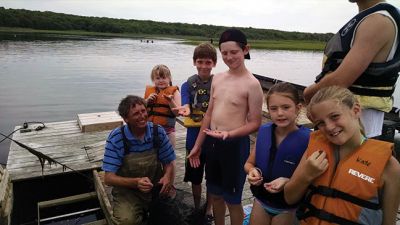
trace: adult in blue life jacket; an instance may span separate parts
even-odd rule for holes
[[[283,192],[283,188],[297,167],[307,147],[310,134],[310,129],[296,124],[296,120],[301,108],[300,97],[297,90],[293,85],[284,82],[277,84],[270,88],[266,98],[268,109],[272,122],[264,124],[259,128],[257,136],[256,147],[251,152],[244,167],[245,171],[247,172],[251,190],[255,198],[252,211],[250,217],[250,225],[262,224],[281,225],[290,225],[294,223],[297,204],[290,205],[285,202]]]
[[[323,67],[321,74],[317,76],[316,83],[306,88],[303,95],[308,102],[316,92],[323,87],[335,85],[349,88],[354,94],[358,95],[362,109],[362,113],[361,120],[364,126],[367,137],[375,137],[381,135],[384,116],[384,112],[388,112],[392,109],[393,103],[393,94],[400,69],[400,49],[398,33],[400,26],[400,14],[398,9],[382,0],[349,0],[358,4],[359,13],[341,28],[338,33],[333,36],[331,40],[327,43],[324,54]]]
[[[113,130],[110,134],[106,142],[102,169],[106,172],[104,180],[107,185],[113,186],[112,194],[114,199],[113,210],[113,215],[117,224],[124,224],[137,225],[146,224],[147,214],[153,196],[160,194],[167,197],[173,196],[175,191],[173,185],[175,174],[175,162],[176,156],[173,148],[163,128],[160,126],[147,121],[148,117],[144,99],[137,96],[129,95],[120,101],[118,109],[119,114],[124,120],[126,124]]]

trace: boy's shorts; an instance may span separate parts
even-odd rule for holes
[[[207,181],[206,184],[208,194],[209,193],[213,195],[220,196],[223,198],[226,203],[234,205],[235,204],[241,204],[242,193],[243,191],[243,186],[239,191],[238,189],[235,193],[231,193],[223,190],[224,189],[220,186]]]
[[[203,147],[206,152],[206,170],[207,188],[208,192],[214,195],[222,196],[228,204],[240,204],[241,200],[244,183],[246,178],[246,174],[243,167],[249,155],[250,145],[250,141],[248,136],[226,140],[222,140],[207,136],[205,141]]]
[[[202,183],[204,171],[205,163],[205,151],[203,148],[200,157],[200,167],[196,168],[191,167],[188,159],[185,159],[185,169],[184,182],[190,182],[195,185],[199,185]],[[186,142],[186,156],[190,154],[190,152],[193,147],[195,143],[200,130],[200,128],[198,127],[189,127],[188,129],[187,127]]]

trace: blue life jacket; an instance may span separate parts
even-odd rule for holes
[[[354,17],[335,34],[327,44],[324,51],[324,54],[326,58],[322,71],[316,78],[316,82],[318,82],[327,74],[337,69],[340,65],[345,57],[351,49],[351,43],[355,34],[356,29],[362,20],[369,15],[378,11],[387,11],[393,18],[398,29],[400,29],[400,11],[395,7],[386,3],[380,3],[359,13]],[[365,71],[360,76],[349,88],[355,94],[366,96],[389,97],[393,94],[395,85],[399,75],[400,69],[400,44],[398,44],[393,59],[382,63],[371,63]]]
[[[256,165],[262,172],[263,178],[263,182],[266,183],[276,179],[276,178],[283,177],[290,178],[297,167],[307,147],[311,130],[303,126],[299,126],[299,129],[288,134],[276,149],[274,129],[275,129],[276,125],[272,123],[263,124],[259,129],[256,144]],[[287,205],[283,197],[283,191],[275,194],[272,194],[265,190],[262,184],[259,186],[251,186],[251,189],[255,197],[267,204],[279,208],[293,208],[294,206]]]

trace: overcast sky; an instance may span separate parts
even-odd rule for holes
[[[0,6],[7,8],[24,9],[44,11],[51,11],[79,15],[131,19],[202,24],[206,24],[241,27],[248,27],[274,29],[289,31],[316,32],[321,33],[330,32],[334,33],[348,20],[357,13],[357,7],[355,3],[350,3],[346,0],[235,0],[0,0]],[[388,2],[400,8],[400,0],[388,0]]]

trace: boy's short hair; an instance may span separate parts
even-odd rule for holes
[[[193,55],[193,59],[194,63],[197,59],[211,59],[216,65],[217,59],[217,53],[215,48],[212,44],[208,43],[200,43],[195,49]]]
[[[237,42],[242,49],[244,49],[247,44],[247,39],[245,35],[242,31],[239,30],[234,28],[232,28],[225,30],[221,35],[219,41],[219,48],[221,44],[225,42],[232,41]],[[250,55],[249,53],[244,56],[246,60],[247,59],[250,59]]]
[[[130,109],[136,105],[142,105],[146,106],[145,100],[142,98],[138,96],[133,95],[129,95],[122,99],[118,107],[118,112],[121,117],[125,119],[126,118],[128,117]]]

